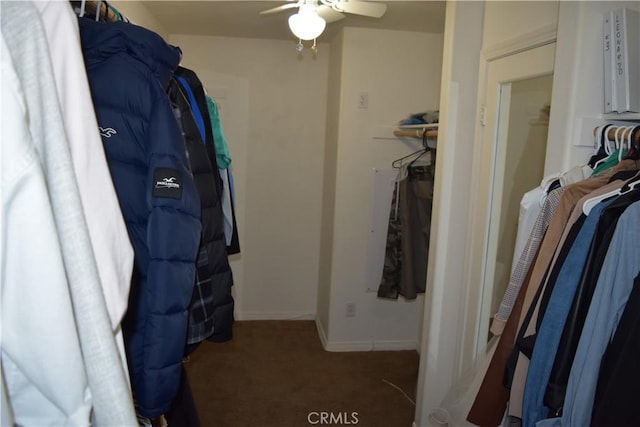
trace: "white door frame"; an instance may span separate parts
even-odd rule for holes
[[[430,426],[429,417],[465,370],[471,367],[483,350],[478,341],[483,297],[477,274],[482,274],[487,253],[487,226],[488,216],[486,212],[480,222],[476,216],[478,204],[482,204],[478,195],[479,177],[488,173],[481,168],[481,155],[490,156],[489,147],[483,147],[484,130],[480,123],[480,107],[485,104],[487,83],[486,78],[489,64],[493,61],[556,43],[556,26],[546,26],[480,52],[475,128],[472,153],[464,153],[460,148],[462,135],[457,134],[457,117],[470,99],[458,99],[458,83],[455,78],[456,70],[449,69],[456,64],[443,63],[442,96],[440,110],[440,118],[443,149],[439,149],[439,162],[436,171],[435,193],[438,197],[440,206],[433,211],[432,224],[437,224],[442,233],[432,231],[422,336],[420,368],[417,389],[415,426]],[[459,154],[473,155],[472,178],[462,191],[470,193],[470,207],[466,224],[458,219],[454,225],[450,220],[450,203],[444,199],[451,198],[450,191],[457,191],[448,178],[454,178]],[[445,30],[445,59],[450,58],[453,53],[447,50],[455,49],[454,32],[456,3],[447,6],[447,18]],[[451,242],[447,232],[458,228],[466,228],[468,233],[463,242]],[[462,268],[464,278],[459,282],[450,278],[459,276]],[[459,250],[462,243],[466,249],[463,255]],[[470,124],[459,122],[462,127]]]
[[[491,301],[493,294],[496,255],[499,243],[495,225],[496,218],[500,218],[501,198],[500,190],[503,186],[506,157],[506,141],[508,129],[508,122],[500,113],[509,113],[511,82],[552,74],[554,69],[555,55],[555,43],[549,43],[526,50],[520,50],[514,54],[499,57],[486,63],[485,109],[485,123],[480,151],[474,170],[475,194],[478,195],[472,208],[475,225],[471,230],[473,244],[473,256],[469,256],[470,264],[470,287],[473,282],[480,288],[478,315],[475,322],[476,336],[474,350],[476,357],[485,353],[491,313]]]

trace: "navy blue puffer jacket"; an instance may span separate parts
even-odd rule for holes
[[[160,36],[146,29],[124,22],[106,23],[81,18],[79,22],[83,49],[94,105],[111,174],[135,252],[135,265],[127,315],[122,323],[133,390],[139,412],[146,417],[154,418],[166,412],[178,389],[187,328],[188,310],[195,282],[195,261],[201,233],[200,202],[188,164],[184,142],[165,90],[171,75],[180,61],[180,50],[167,44]]]

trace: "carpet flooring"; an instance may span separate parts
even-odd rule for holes
[[[315,425],[356,425],[362,427],[410,427],[414,419],[415,406],[409,399],[415,401],[419,357],[416,351],[328,352],[323,350],[314,321],[236,321],[234,327],[234,340],[224,343],[203,342],[184,365],[186,369],[202,427],[299,427]]]

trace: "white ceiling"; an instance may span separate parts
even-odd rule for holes
[[[295,9],[268,15],[259,15],[260,11],[272,8],[286,3],[289,1],[245,1],[241,0],[229,1],[167,1],[162,0],[144,2],[146,8],[156,17],[169,33],[238,37],[281,39],[289,40],[294,39],[287,26],[287,17],[293,13]],[[349,26],[440,33],[444,31],[445,1],[397,1],[384,1],[387,5],[387,13],[380,19],[346,14],[346,18],[330,24],[318,41],[328,41],[344,26]]]

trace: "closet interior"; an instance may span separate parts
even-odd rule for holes
[[[3,371],[3,425],[77,424],[114,425],[176,425],[175,397],[187,387],[184,363],[200,346],[231,341],[236,320],[315,320],[322,345],[327,351],[417,350],[421,325],[428,236],[419,230],[421,249],[417,256],[421,277],[405,280],[419,288],[401,297],[378,296],[392,194],[406,179],[429,177],[426,203],[431,204],[436,147],[432,124],[418,139],[392,133],[398,119],[409,112],[438,107],[444,4],[428,5],[440,18],[418,30],[347,27],[333,40],[319,40],[319,51],[296,53],[290,40],[231,38],[172,33],[157,26],[152,13],[138,15],[140,9],[165,14],[171,3],[84,1],[2,2],[3,72],[3,104],[15,114],[3,127],[3,214],[8,245],[3,252],[12,254],[3,273],[3,325]],[[396,46],[422,44],[427,54],[402,71],[391,65],[403,56]],[[396,91],[390,100],[383,81],[413,79],[412,87]],[[364,83],[359,76],[369,75],[369,61],[388,56],[391,60]],[[374,158],[338,163],[350,151],[375,151]],[[371,102],[363,109],[342,104],[365,91]],[[383,139],[372,135],[378,123],[388,130]],[[393,167],[394,159],[413,153],[401,166]],[[374,168],[392,179],[377,183]],[[67,394],[54,392],[63,384],[69,384]],[[370,238],[371,228],[379,227],[375,243]],[[35,314],[28,320],[21,320],[25,311]],[[39,285],[51,282],[45,293]],[[27,268],[36,263],[47,269]],[[416,209],[409,200],[405,209]]]
[[[231,342],[240,321],[309,321],[324,352],[419,351],[420,363],[415,390],[401,390],[415,408],[415,425],[631,426],[640,424],[637,396],[640,373],[632,356],[637,348],[639,229],[640,112],[633,111],[635,79],[614,112],[606,112],[603,49],[603,19],[625,9],[626,26],[639,26],[636,2],[386,2],[387,13],[397,23],[350,16],[332,23],[311,44],[290,35],[286,14],[258,14],[284,2],[78,1],[0,1],[2,88],[2,301],[1,425],[105,425],[180,426],[192,407],[181,407],[191,390],[184,366],[204,348],[216,350]],[[518,106],[517,97],[533,98],[526,84],[543,80],[550,93]],[[535,180],[523,192],[512,177],[536,163]],[[638,56],[628,52],[632,72]]]

